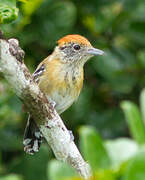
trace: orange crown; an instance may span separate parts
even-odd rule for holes
[[[57,45],[61,46],[67,43],[73,42],[71,43],[77,43],[89,46],[91,46],[90,42],[84,37],[80,35],[75,34],[73,35],[67,35],[62,38],[56,42],[59,44]]]

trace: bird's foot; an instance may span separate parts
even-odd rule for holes
[[[40,146],[42,142],[42,136],[40,132],[35,132],[35,138],[28,138],[23,140],[24,150],[25,152],[31,155],[32,155],[37,152],[39,151]]]

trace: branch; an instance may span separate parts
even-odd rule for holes
[[[38,86],[34,81],[29,71],[25,65],[22,60],[24,56],[24,51],[20,48],[17,39],[11,39],[7,41],[0,38],[0,70],[14,90],[14,91],[24,104],[26,108],[32,116],[40,130],[43,135],[48,143],[51,147],[57,159],[63,161],[68,162],[84,179],[88,179],[91,175],[90,167],[83,159],[79,151],[74,143],[71,139],[70,134],[66,128],[62,120],[49,102],[45,96],[40,90]]]

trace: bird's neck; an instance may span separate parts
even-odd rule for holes
[[[54,64],[54,67],[58,68],[56,67],[58,67],[62,73],[67,73],[73,76],[73,75],[76,76],[83,73],[83,70],[84,64],[79,61],[73,62],[67,62],[61,59],[63,58],[58,54],[60,53],[57,53],[56,48],[49,58],[50,63]]]
[[[62,60],[61,62],[59,58],[53,58],[53,60],[49,62],[52,64],[52,68],[53,66],[55,70],[53,70],[59,72],[60,76],[65,77],[66,77],[70,78],[74,80],[75,78],[78,79],[79,77],[79,79],[81,78],[82,80],[83,76],[84,72],[83,74],[84,69],[83,71],[83,66],[81,64],[71,63],[73,64],[69,63],[63,63]]]

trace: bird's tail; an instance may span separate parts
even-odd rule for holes
[[[24,147],[24,151],[29,154],[33,155],[34,153],[39,151],[40,145],[41,145],[43,136],[42,135],[32,117],[29,115],[26,127],[25,129],[23,143]]]

